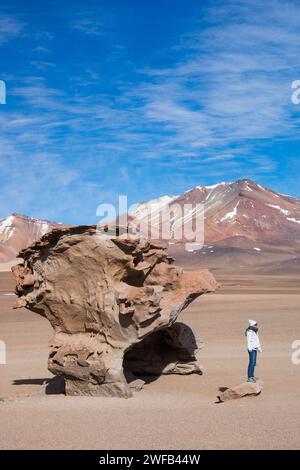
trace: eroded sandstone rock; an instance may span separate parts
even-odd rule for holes
[[[24,307],[46,317],[55,331],[51,340],[48,367],[52,374],[64,376],[67,395],[103,395],[128,397],[132,393],[123,373],[123,361],[125,352],[141,341],[157,332],[162,334],[153,339],[152,349],[158,348],[160,342],[161,352],[165,357],[158,356],[153,360],[147,353],[141,362],[137,349],[126,361],[138,372],[147,374],[154,370],[166,373],[184,373],[199,372],[195,362],[195,352],[198,347],[189,328],[175,323],[178,315],[193,300],[201,294],[214,291],[218,284],[207,270],[187,272],[173,265],[163,246],[138,237],[125,234],[115,237],[99,233],[95,226],[78,226],[70,228],[55,229],[42,237],[40,241],[21,251],[19,255],[25,261],[12,269],[16,279],[17,307]]]

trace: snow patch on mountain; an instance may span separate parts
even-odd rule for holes
[[[228,219],[230,219],[234,218],[237,214],[237,211],[238,203],[233,210],[228,212],[224,217],[222,217],[220,221],[222,222]]]
[[[41,235],[44,235],[49,229],[49,224],[47,222],[41,221],[41,225],[40,229]]]
[[[205,189],[212,190],[220,186],[227,185],[231,184],[232,183],[221,182],[213,185],[203,186],[196,186],[196,189],[202,189],[200,190]]]
[[[128,213],[133,217],[135,217],[140,220],[146,219],[151,217],[151,221],[152,225],[156,225],[159,220],[159,216],[161,211],[171,203],[177,196],[165,195],[158,198],[143,202],[134,206],[132,210]]]
[[[277,205],[267,204],[266,205],[268,206],[278,210],[285,215],[289,214],[289,210],[284,209]]]
[[[0,239],[2,242],[6,242],[14,233],[15,232],[15,228],[13,224],[14,222],[14,217],[12,216],[10,216],[5,219],[3,219],[0,223]]]
[[[300,225],[300,220],[296,220],[295,218],[291,218],[287,217],[287,220],[297,223],[299,223]]]

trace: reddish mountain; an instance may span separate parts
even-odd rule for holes
[[[202,203],[204,208],[204,245],[202,249],[189,254],[184,248],[186,239],[170,241],[169,252],[186,264],[192,264],[200,262],[211,268],[225,267],[228,263],[238,269],[252,266],[269,266],[270,272],[279,268],[282,262],[286,266],[300,267],[299,259],[300,251],[300,199],[295,198],[277,193],[248,179],[243,179],[232,183],[222,183],[212,186],[195,187],[179,196],[167,199],[165,207],[175,207],[172,223],[175,227],[188,220],[194,216],[197,209],[194,205]],[[139,210],[140,206],[135,210],[135,223],[139,222],[141,213],[144,220],[146,216],[146,207],[152,207],[152,200],[142,205],[143,211]],[[157,210],[153,218],[153,232],[157,234],[161,229]],[[183,209],[186,204],[193,204],[186,214]],[[161,204],[159,210],[163,209]]]
[[[42,235],[53,228],[62,225],[57,223],[32,218],[14,213],[8,217],[0,220],[0,263],[7,262],[14,260],[19,251],[29,245],[34,241],[38,240]]]
[[[240,247],[244,237],[247,241],[253,241],[274,246],[300,246],[300,200],[280,194],[244,178],[233,183],[223,183],[210,187],[197,187],[185,193],[173,201],[178,203],[204,203],[205,226],[205,243],[222,243],[230,246],[235,245]]]

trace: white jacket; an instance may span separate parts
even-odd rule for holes
[[[262,352],[262,348],[261,347],[258,333],[257,333],[252,330],[247,329],[247,346],[249,351],[256,350]]]

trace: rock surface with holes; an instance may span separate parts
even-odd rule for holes
[[[144,359],[137,357],[139,349],[127,360],[129,369],[131,363],[135,372],[146,373],[184,373],[199,372],[195,362],[196,343],[193,335],[187,327],[174,324],[179,314],[193,300],[201,294],[213,291],[218,287],[214,277],[206,270],[186,272],[175,266],[162,245],[126,233],[119,236],[110,236],[99,232],[95,226],[79,226],[68,228],[58,228],[46,234],[37,242],[20,252],[23,263],[13,268],[16,281],[17,307],[24,307],[46,317],[52,325],[54,332],[50,345],[48,368],[53,374],[64,376],[66,395],[100,395],[129,397],[132,392],[125,378],[123,367],[124,354],[136,345],[161,330],[162,336],[153,337],[155,344],[162,342],[160,352]]]

